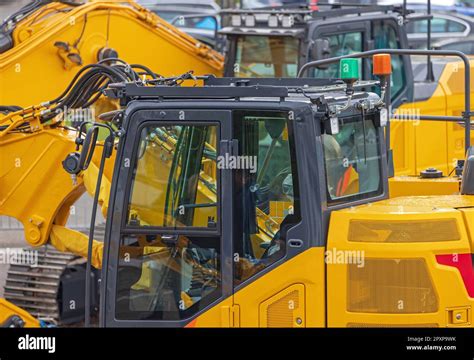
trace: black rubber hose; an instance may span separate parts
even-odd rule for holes
[[[6,18],[1,25],[2,31],[4,30],[3,28],[11,21],[16,20],[14,19],[21,15],[24,16],[29,13],[33,11],[39,6],[48,3],[41,0],[35,0],[28,4],[27,4]]]
[[[86,80],[83,84],[82,88],[79,92],[77,97],[72,97],[72,101],[70,105],[71,108],[76,108],[81,107],[82,104],[87,102],[94,94],[98,89],[100,84],[104,81],[105,77],[100,73],[99,73]]]
[[[100,74],[105,77],[110,79],[113,81],[117,82],[117,78],[115,78],[109,74],[99,69],[93,69],[87,73],[80,79],[77,82],[71,90],[67,95],[58,105],[58,107],[72,107],[72,104],[77,97],[84,92],[86,85],[87,87],[87,82],[90,78]]]
[[[161,75],[154,73],[152,70],[145,66],[140,64],[132,64],[129,66],[133,69],[135,68],[143,70],[146,73],[154,79],[157,79],[161,77]]]
[[[12,106],[0,106],[0,112],[5,113],[15,112],[23,109],[22,107],[18,106],[10,105]]]
[[[73,79],[69,84],[68,86],[61,95],[54,99],[48,102],[52,104],[57,102],[65,96],[70,90],[81,75],[82,74],[87,70],[91,68],[103,68],[101,69],[109,70],[113,73],[123,81],[126,81],[126,78],[123,78],[122,74],[119,73],[109,67],[104,66],[99,64],[89,64],[80,69],[76,74]]]
[[[100,72],[96,70],[92,70],[84,75],[84,76],[80,78],[72,88],[68,94],[64,97],[57,103],[58,107],[71,107],[71,106],[80,94],[84,91],[84,87],[88,80],[89,79],[94,76],[100,73]]]
[[[100,97],[102,95],[102,91],[107,88],[110,83],[110,81],[107,81],[104,86],[99,89],[94,97],[90,99],[87,103],[83,105],[84,108],[88,107],[95,103]]]

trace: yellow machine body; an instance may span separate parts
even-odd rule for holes
[[[398,119],[391,119],[391,146],[393,153],[395,177],[390,179],[390,197],[417,195],[451,195],[459,192],[460,178],[447,176],[453,173],[457,160],[465,159],[465,129],[464,124],[453,122]],[[443,71],[437,80],[438,84],[430,97],[426,100],[403,104],[394,112],[400,115],[428,115],[461,116],[464,111],[464,63],[455,58],[450,58],[446,61]],[[443,172],[443,177],[438,179],[420,179],[420,172],[432,167]],[[471,95],[474,91],[474,80],[471,75]],[[474,71],[474,60],[470,62],[472,75]],[[474,141],[474,132],[471,132],[471,145]]]
[[[144,64],[164,76],[178,75],[192,70],[199,75],[208,74],[221,75],[224,60],[220,54],[181,31],[160,18],[155,14],[133,2],[103,1],[91,1],[79,6],[71,6],[56,2],[45,5],[19,22],[13,32],[14,47],[0,55],[0,104],[26,106],[55,98],[63,91],[81,67],[98,61],[99,54],[102,49],[114,49],[120,58],[131,64],[137,63]],[[28,90],[24,91],[27,83]]]
[[[132,1],[91,1],[77,7],[55,2],[43,6],[19,22],[12,33],[14,47],[0,55],[0,104],[26,106],[55,98],[65,89],[82,65],[97,63],[100,50],[111,49],[117,51],[119,57],[130,63],[143,63],[164,76],[176,75],[192,70],[197,74],[221,74],[223,56],[169,24],[151,12]],[[84,246],[70,246],[75,242],[81,243],[86,240],[81,233],[67,235],[68,245],[59,243],[56,234],[63,233],[65,228],[52,233],[53,224],[62,226],[66,224],[71,206],[83,194],[87,187],[92,194],[97,177],[97,167],[93,165],[74,185],[71,178],[59,165],[66,155],[75,150],[75,133],[64,129],[44,127],[37,121],[35,134],[11,133],[0,139],[0,178],[2,185],[0,193],[0,215],[11,216],[21,221],[25,229],[25,238],[32,246],[40,246],[48,241],[51,233],[53,244],[60,249],[84,254]],[[106,167],[100,202],[105,215],[113,168],[113,158]],[[100,99],[93,107],[97,114],[117,107],[110,100]],[[59,41],[68,45],[68,50],[56,45]],[[23,91],[23,85],[28,83],[28,91]],[[101,267],[97,257],[96,267]],[[94,161],[100,161],[97,153]]]
[[[24,327],[31,328],[40,327],[40,322],[26,311],[9,302],[2,298],[0,298],[0,324],[5,323],[10,317],[16,316],[20,317],[24,322]]]
[[[14,46],[0,55],[0,105],[28,106],[57,97],[67,86],[78,71],[85,65],[97,62],[101,49],[114,49],[120,58],[130,63],[142,63],[164,76],[171,76],[193,70],[195,74],[221,74],[223,57],[218,53],[184,33],[133,1],[90,1],[76,7],[55,1],[41,7],[18,23],[12,33]],[[75,150],[75,133],[61,128],[53,128],[34,122],[35,132],[31,134],[11,133],[0,139],[0,214],[18,219],[24,225],[26,241],[33,246],[43,245],[50,240],[58,249],[85,255],[87,238],[83,234],[65,229],[71,206],[87,189],[92,194],[97,177],[97,166],[93,164],[84,174],[73,181],[59,164],[71,152]],[[106,168],[100,196],[103,213],[106,214],[114,160],[110,159]],[[94,111],[98,114],[117,107],[114,103],[101,98],[94,106]],[[101,256],[96,255],[94,265],[100,268]],[[95,154],[94,160],[98,163],[101,154]],[[22,89],[28,83],[28,92]],[[67,49],[57,44],[67,44]],[[62,243],[60,235],[67,240]]]
[[[474,234],[474,196],[446,196],[402,197],[333,212],[331,218],[327,246],[311,248],[264,275],[190,322],[189,327],[430,327],[472,327],[472,310],[474,303],[474,283],[471,257]],[[438,256],[451,259],[453,264],[464,264],[463,272],[454,266],[449,266],[438,260]]]
[[[467,275],[455,267],[440,263],[436,256],[470,258],[474,243],[474,197],[465,195],[448,196],[402,197],[332,212],[326,247],[313,247],[255,280],[192,321],[188,326],[222,327],[287,327],[404,326],[463,327],[472,325],[473,293],[468,291]],[[38,131],[30,134],[10,133],[0,138],[2,163],[1,215],[14,216],[24,224],[27,241],[33,245],[41,245],[49,241],[59,249],[85,256],[87,237],[64,228],[71,204],[87,189],[92,193],[97,179],[97,153],[93,164],[87,172],[73,181],[59,164],[69,152],[74,151],[74,133],[67,130],[40,126]],[[163,171],[172,161],[158,161],[173,143],[168,141],[157,140],[157,144],[144,155],[152,160],[144,162],[152,168],[146,171],[155,172],[158,163]],[[110,164],[105,173],[100,203],[106,204],[110,186],[111,169]],[[93,251],[93,265],[100,268],[102,258],[102,246],[96,242]],[[213,196],[203,184],[199,184],[199,196],[213,200]],[[215,169],[203,168],[201,175],[211,181]],[[149,210],[147,205],[144,209],[131,209],[144,214],[144,220],[158,215],[142,210]],[[259,214],[258,221],[267,223],[272,214]],[[353,255],[353,264],[342,253]],[[13,310],[8,310],[1,316],[7,318]],[[6,301],[3,308],[13,309]],[[147,281],[145,271],[140,281]]]
[[[472,196],[450,195],[459,191],[459,181],[455,179],[427,180],[417,179],[418,172],[432,165],[448,174],[455,159],[464,159],[463,127],[457,124],[425,122],[418,125],[393,122],[392,138],[397,176],[391,180],[392,197],[410,194],[438,194],[430,197],[401,197],[339,211],[332,212],[326,247],[313,247],[255,280],[192,321],[189,326],[226,327],[420,326],[455,327],[472,326],[473,295],[466,286],[465,274],[455,267],[441,264],[437,257],[472,256],[474,234],[474,200]],[[192,69],[197,74],[220,73],[222,58],[218,54],[172,27],[148,11],[136,5],[94,1],[63,12],[67,5],[52,3],[22,21],[14,31],[15,47],[0,56],[0,103],[24,106],[56,97],[81,67],[72,60],[79,56],[84,64],[96,62],[99,51],[104,48],[112,48],[129,63],[143,63],[163,75],[175,75]],[[88,238],[65,228],[71,205],[87,190],[93,194],[97,175],[96,165],[74,180],[59,165],[66,155],[75,150],[74,133],[65,129],[39,125],[37,131],[30,134],[10,133],[0,138],[0,214],[17,218],[24,225],[26,239],[31,245],[38,246],[50,242],[59,249],[84,256]],[[424,114],[457,115],[463,104],[461,70],[457,81],[448,76],[454,71],[448,64],[435,92],[429,100],[416,104]],[[100,196],[101,209],[106,212],[114,159],[109,159]],[[364,267],[338,260],[339,251],[362,256]],[[93,265],[100,268],[102,260],[102,244],[94,243]],[[1,319],[22,311],[2,301]],[[212,195],[203,184],[199,184],[199,197],[212,200]],[[144,214],[144,219],[157,216],[146,208],[133,209]],[[59,41],[71,45],[70,53],[53,45]],[[258,214],[258,221],[267,223],[272,214]],[[201,173],[212,180],[215,169],[208,168]],[[394,277],[391,270],[398,267],[404,276]],[[51,59],[42,67],[37,66],[40,58]],[[34,326],[39,324],[24,314],[28,324]],[[447,145],[438,152],[440,136]],[[159,151],[143,155],[159,158]],[[157,144],[161,150],[173,143]],[[29,91],[21,91],[27,82]],[[96,164],[100,154],[93,158]],[[165,160],[161,166],[170,166]],[[152,167],[159,163],[150,161]]]

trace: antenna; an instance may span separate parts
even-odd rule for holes
[[[431,50],[431,16],[430,18],[431,12],[431,0],[427,0],[427,13],[429,17],[427,20],[428,21],[427,25],[427,50]],[[434,80],[433,66],[430,55],[428,55],[427,58],[427,68],[426,81],[433,82]],[[407,0],[404,0],[405,6]]]

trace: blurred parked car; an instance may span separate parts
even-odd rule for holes
[[[347,5],[376,5],[378,0],[331,0],[268,0],[241,0],[242,8],[245,9],[250,9],[263,8],[283,6],[289,7],[298,6],[303,6],[312,5],[317,6],[319,1],[320,4],[339,3]]]
[[[212,47],[216,48],[216,35],[219,28],[219,23],[218,12],[221,10],[214,0],[137,0],[138,3],[152,11],[165,20],[202,42]]]
[[[469,37],[458,39],[447,39],[439,41],[433,44],[433,49],[440,50],[453,50],[460,51],[468,55],[474,55],[474,36],[469,36]]]
[[[431,0],[431,8],[433,12],[442,11],[446,11],[466,15],[474,16],[474,0]],[[408,8],[411,9],[425,12],[427,8],[427,4],[428,0],[407,0]],[[381,5],[386,5],[403,4],[403,0],[380,0],[379,3]]]
[[[432,44],[438,41],[449,39],[461,40],[471,35],[474,35],[474,18],[458,14],[448,13],[434,13],[431,22],[431,36]],[[427,42],[427,38],[428,20],[424,19],[425,20],[418,19],[420,20],[412,20],[406,24],[406,29],[410,47],[415,48],[426,48]]]

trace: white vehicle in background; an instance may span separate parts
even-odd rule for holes
[[[438,11],[446,11],[453,12],[466,15],[474,16],[474,0],[431,0],[431,6],[433,12]],[[409,9],[420,10],[426,10],[428,0],[407,0],[407,4]],[[403,0],[379,0],[378,3],[380,5],[392,5],[403,4]]]
[[[217,32],[220,26],[220,22],[218,14],[221,8],[214,0],[136,0],[139,4],[149,9],[168,22],[184,31],[198,40],[214,48],[218,47],[217,40]]]

